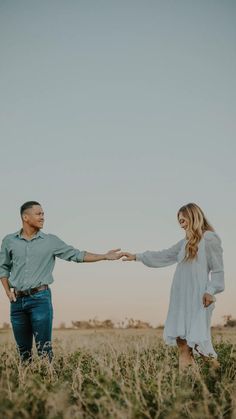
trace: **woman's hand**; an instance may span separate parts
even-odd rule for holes
[[[215,301],[215,300],[214,296],[210,295],[212,294],[204,293],[203,298],[203,303],[204,307],[207,307]]]
[[[132,261],[136,260],[136,254],[132,254],[128,252],[122,252],[122,257],[126,257],[123,259],[121,260],[123,261]]]

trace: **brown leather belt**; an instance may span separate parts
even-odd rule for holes
[[[32,288],[22,291],[15,290],[15,293],[16,297],[20,297],[29,296],[43,290],[46,290],[50,287],[47,285],[41,285],[41,286],[33,288]]]

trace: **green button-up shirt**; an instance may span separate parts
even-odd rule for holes
[[[53,282],[53,278],[52,274],[55,263],[55,258],[57,257],[66,261],[83,262],[85,251],[80,251],[72,246],[68,245],[56,236],[52,234],[46,234],[40,231],[30,240],[27,240],[21,236],[21,231],[7,235],[3,240],[0,255],[0,278],[6,277],[9,278],[10,287],[13,287],[17,290],[24,290],[36,287],[43,284],[50,284]]]

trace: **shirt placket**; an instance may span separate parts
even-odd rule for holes
[[[26,288],[31,288],[29,287],[31,271],[30,268],[30,259],[31,253],[32,241],[28,241],[26,242],[25,255],[25,270],[24,274],[25,278],[25,284]]]

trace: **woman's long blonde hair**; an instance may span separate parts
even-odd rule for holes
[[[194,203],[189,203],[179,208],[177,215],[179,221],[179,214],[182,213],[184,218],[186,218],[189,224],[188,229],[188,235],[187,239],[188,239],[185,249],[185,260],[192,260],[196,257],[198,250],[198,245],[205,231],[214,231],[214,228],[210,224],[206,218],[202,210],[199,206]]]

